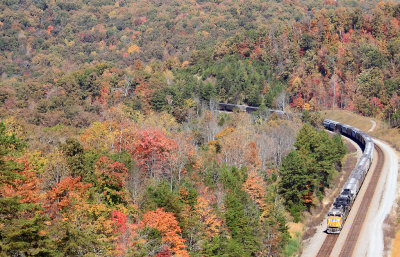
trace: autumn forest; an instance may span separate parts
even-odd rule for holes
[[[291,256],[299,251],[299,236],[289,232],[288,222],[303,222],[305,213],[321,203],[326,189],[341,170],[342,162],[347,150],[341,137],[322,131],[322,110],[343,109],[384,120],[394,127],[400,127],[400,5],[392,2],[341,0],[181,0],[5,0],[0,4],[0,256]],[[232,113],[218,111],[218,102],[260,107],[250,114],[236,110]],[[268,109],[284,110],[292,115],[269,115]]]

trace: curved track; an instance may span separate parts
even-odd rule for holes
[[[352,256],[353,251],[360,233],[370,205],[372,199],[380,177],[384,162],[384,156],[383,152],[381,148],[375,144],[375,148],[377,151],[377,164],[373,172],[372,176],[365,193],[363,197],[361,205],[357,212],[356,216],[351,226],[350,232],[347,235],[345,243],[342,248],[339,256],[344,257],[348,257]],[[331,235],[333,234],[327,236],[318,253],[317,257],[324,256],[330,256],[339,235]]]
[[[343,247],[339,256],[347,257],[352,255],[355,246],[358,238],[368,210],[380,177],[384,162],[384,156],[383,152],[381,148],[375,144],[376,149],[378,154],[378,162],[371,179],[361,205],[354,220],[349,233],[346,238],[345,244]]]
[[[361,200],[361,206],[359,206],[357,210],[353,208],[353,212],[356,211],[355,217],[352,224],[348,223],[346,227],[351,226],[347,236],[344,233],[340,234],[344,237],[346,236],[346,241],[344,242],[339,256],[344,256],[348,257],[352,256],[356,244],[362,229],[364,221],[371,204],[372,199],[375,193],[379,179],[381,175],[385,157],[381,148],[375,144],[375,148],[377,152],[377,164],[373,171],[371,169],[369,173],[373,172],[371,179],[369,183]],[[327,235],[317,255],[318,256],[331,256],[333,250],[340,235]],[[224,111],[233,111],[234,108],[238,108],[243,111],[250,112],[258,110],[258,107],[243,106],[230,104],[218,103],[218,109]],[[326,124],[324,119],[324,126],[330,130],[335,130],[338,122],[332,121],[334,125],[333,128],[331,123]],[[282,117],[286,112],[274,110],[268,112],[277,114]],[[370,136],[356,129],[357,133],[361,133],[361,138],[364,139],[366,135],[372,143]],[[376,123],[372,120],[373,126],[369,131],[372,131],[375,127]],[[344,127],[348,129],[348,125]],[[373,152],[369,152],[370,156]],[[338,128],[342,130],[342,127]],[[339,253],[335,253],[336,256]],[[370,149],[370,151],[374,149]]]

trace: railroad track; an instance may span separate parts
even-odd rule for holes
[[[349,234],[347,235],[345,243],[340,253],[339,257],[347,257],[352,256],[353,251],[360,233],[371,202],[373,197],[380,177],[384,162],[384,156],[383,152],[381,148],[375,144],[375,147],[378,153],[378,162],[369,184],[366,191],[360,207],[357,213],[350,230]]]
[[[331,253],[339,235],[337,234],[328,234],[323,243],[317,255],[319,257],[329,257]]]
[[[347,236],[343,247],[340,253],[339,257],[348,257],[352,256],[357,240],[359,236],[371,202],[377,186],[380,177],[384,162],[384,157],[383,152],[381,148],[375,144],[376,149],[378,154],[377,155],[378,161],[367,188],[355,218],[351,226],[351,228]],[[319,251],[317,255],[318,257],[323,256],[330,256],[330,255],[339,235],[329,234],[326,238]]]

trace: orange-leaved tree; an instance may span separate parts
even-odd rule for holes
[[[162,237],[162,241],[166,243],[170,246],[170,251],[174,252],[174,256],[187,257],[189,256],[188,252],[185,249],[186,247],[184,243],[185,240],[180,236],[181,230],[175,217],[173,213],[166,212],[159,208],[154,211],[149,211],[144,214],[142,221],[145,226],[149,227],[154,228],[160,231]]]
[[[246,166],[251,167],[257,167],[261,165],[261,161],[258,153],[258,149],[256,143],[254,142],[249,142],[246,147],[244,155],[245,159],[245,162]]]
[[[36,204],[39,203],[40,180],[37,175],[33,167],[27,160],[23,159],[13,159],[9,158],[16,163],[19,164],[23,167],[21,170],[14,170],[18,175],[11,183],[5,184],[3,188],[1,193],[3,197],[18,197],[21,203],[32,203]]]
[[[195,208],[196,213],[199,215],[202,222],[202,225],[204,229],[204,232],[207,238],[210,239],[220,233],[222,225],[222,220],[218,218],[216,214],[214,212],[210,202],[207,198],[203,196],[199,196]]]
[[[87,191],[91,184],[85,184],[80,181],[82,179],[79,177],[74,178],[70,176],[61,180],[61,182],[59,183],[46,193],[45,208],[50,217],[56,218],[57,217],[64,212],[73,207],[74,204],[81,201],[86,200],[87,196]]]
[[[114,231],[115,223],[111,218],[110,208],[104,203],[94,200],[93,202],[89,200],[90,192],[92,184],[85,184],[80,181],[80,177],[67,177],[47,192],[44,207],[51,220],[52,235],[56,243],[58,252],[66,256],[88,255],[101,252],[105,255],[112,255],[113,249],[117,236]]]
[[[265,183],[259,175],[254,171],[250,171],[246,180],[243,185],[244,190],[245,190],[256,203],[258,207],[260,210],[264,210],[265,206],[265,190],[266,186]]]

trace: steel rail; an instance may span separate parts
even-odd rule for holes
[[[378,160],[377,164],[373,172],[372,176],[362,200],[361,204],[358,210],[355,218],[352,224],[343,246],[340,253],[339,257],[348,257],[352,256],[356,243],[361,232],[362,227],[366,217],[369,207],[375,192],[380,177],[384,162],[384,155],[382,150],[378,145],[374,144],[378,154],[377,158]],[[328,234],[321,247],[317,255],[319,257],[329,257],[335,245],[339,235],[337,234]]]
[[[378,154],[378,161],[369,183],[366,191],[362,200],[362,202],[354,220],[351,227],[346,239],[344,246],[343,246],[339,256],[342,257],[348,257],[352,256],[354,249],[362,229],[367,213],[376,190],[377,184],[378,184],[385,159],[385,157],[381,148],[375,144],[376,149]]]
[[[329,257],[331,253],[339,235],[337,234],[328,234],[323,243],[317,255],[319,257]]]

